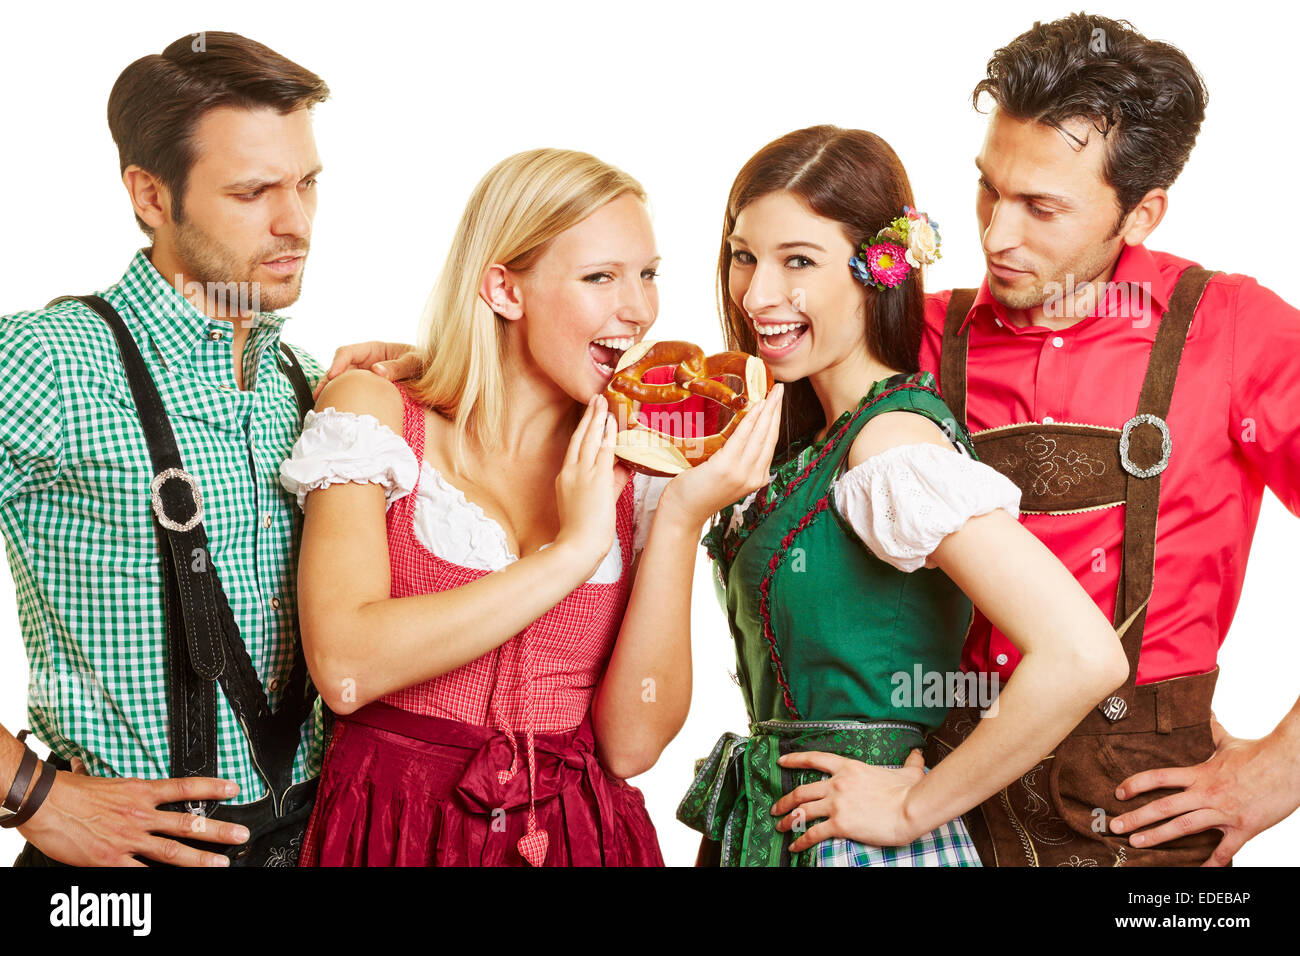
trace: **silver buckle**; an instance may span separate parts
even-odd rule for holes
[[[155,475],[150,484],[151,501],[154,513],[163,527],[173,531],[182,532],[188,531],[200,523],[203,514],[202,493],[193,476],[181,469],[169,468]],[[168,479],[178,478],[190,486],[196,513],[188,520],[182,524],[172,520],[165,513],[161,498],[161,487]]]
[[[1119,452],[1121,464],[1125,471],[1138,478],[1149,478],[1159,474],[1166,468],[1171,458],[1172,448],[1172,438],[1167,424],[1161,417],[1144,413],[1133,416],[1124,424],[1119,442]],[[1133,463],[1129,457],[1130,435],[1133,428],[1141,424],[1151,424],[1161,432],[1161,459],[1151,466],[1143,468]]]

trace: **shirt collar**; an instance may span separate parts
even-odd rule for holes
[[[169,366],[182,361],[215,329],[230,330],[231,321],[211,318],[199,310],[159,273],[149,258],[148,249],[140,249],[133,257],[118,287],[122,296]],[[277,337],[287,317],[273,312],[257,312],[255,327],[270,329]]]
[[[1107,300],[1103,300],[1095,314],[1105,314],[1107,310],[1121,304],[1115,290],[1124,285],[1129,286],[1128,309],[1146,309],[1149,305],[1157,316],[1168,308],[1169,283],[1152,254],[1143,244],[1133,246],[1125,245],[1117,262],[1111,282],[1111,291]],[[1001,325],[1011,327],[1006,320],[1006,309],[991,295],[986,274],[980,286],[971,308],[959,330],[965,332],[966,327],[978,313],[997,319]]]

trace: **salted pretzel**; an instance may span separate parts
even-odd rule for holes
[[[623,352],[605,393],[620,427],[614,453],[632,469],[649,475],[672,476],[703,462],[720,449],[758,398],[765,397],[773,384],[772,375],[763,360],[738,350],[706,356],[698,346],[684,341],[642,342]],[[715,402],[733,412],[725,426],[713,435],[690,437],[674,435],[640,424],[638,417],[642,405],[672,405],[696,396]],[[673,381],[660,384],[643,381],[648,370],[667,366],[673,367]],[[732,375],[742,383],[740,392],[715,378]]]

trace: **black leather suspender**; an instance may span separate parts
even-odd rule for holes
[[[281,816],[284,795],[292,783],[292,767],[303,721],[308,717],[317,694],[309,679],[294,613],[294,662],[279,708],[273,711],[243,642],[218,575],[202,523],[203,495],[194,478],[185,471],[161,397],[135,343],[118,313],[101,296],[61,296],[46,307],[73,298],[93,309],[108,323],[115,337],[149,451],[154,474],[150,487],[154,523],[164,580],[164,602],[167,638],[169,733],[172,777],[217,776],[217,709],[216,684],[219,680],[249,743],[255,764],[271,793],[275,816]],[[280,367],[293,385],[301,419],[313,405],[310,387],[292,350],[281,342]],[[182,809],[211,816],[217,801],[187,803]]]

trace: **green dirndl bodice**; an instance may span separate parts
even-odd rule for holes
[[[937,568],[904,573],[871,553],[835,506],[832,483],[846,466],[853,440],[870,419],[883,412],[904,410],[927,416],[976,458],[970,437],[939,397],[931,374],[924,372],[881,379],[856,405],[833,423],[820,443],[797,442],[789,459],[775,468],[771,482],[749,499],[720,513],[703,541],[714,564],[714,582],[736,646],[737,674],[751,724],[751,736],[724,735],[708,758],[697,763],[696,780],[677,811],[679,819],[722,844],[723,865],[815,865],[814,853],[788,854],[792,834],[775,832],[771,804],[800,784],[825,778],[822,772],[781,768],[775,757],[793,750],[823,750],[881,765],[899,765],[945,717],[946,707],[913,691],[916,675],[956,672],[972,612],[970,600]]]

